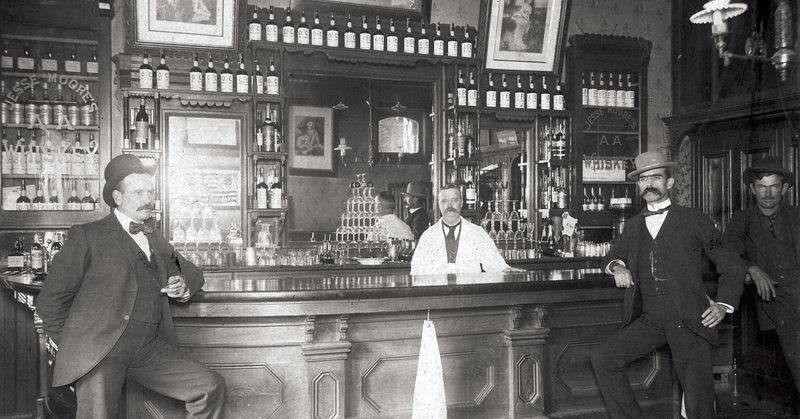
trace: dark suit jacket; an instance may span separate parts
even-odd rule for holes
[[[747,266],[756,265],[770,273],[768,256],[763,252],[768,251],[764,243],[772,238],[763,237],[763,230],[753,226],[760,215],[757,206],[739,211],[732,218],[725,231],[724,238],[736,251],[748,261]],[[773,300],[765,301],[757,296],[757,312],[760,326],[762,330],[770,330],[775,328],[776,324],[786,313],[776,305],[784,303]],[[776,287],[776,298],[790,298],[790,306],[797,307],[797,302],[800,298],[800,278],[796,278],[792,283],[779,283]],[[800,208],[795,206],[783,205],[780,210],[786,219],[790,229],[796,240],[800,240]],[[795,259],[800,265],[800,245],[795,243]]]
[[[731,247],[724,245],[719,233],[715,228],[712,221],[699,210],[683,207],[673,204],[670,209],[656,239],[665,250],[663,254],[670,295],[684,322],[689,329],[713,344],[717,344],[717,328],[709,328],[702,325],[701,313],[710,306],[702,279],[702,272],[707,258],[714,262],[720,275],[715,301],[728,304],[736,308],[741,296],[746,266]],[[638,260],[640,234],[650,234],[642,219],[643,215],[638,214],[626,222],[624,231],[604,258],[603,267],[615,259],[623,260],[633,276],[634,285],[626,289],[623,304],[623,327],[642,315],[642,302],[637,274],[640,263],[650,262]]]
[[[44,329],[59,348],[53,378],[53,386],[67,385],[74,382],[94,367],[111,349],[118,340],[127,326],[137,293],[134,265],[142,252],[112,213],[102,220],[72,227],[63,248],[55,257],[42,290],[36,301],[36,311],[44,323]],[[156,232],[148,236],[157,261],[158,271],[157,281],[161,288],[170,276],[182,273],[192,295],[204,285],[203,272],[178,255],[170,244]],[[175,343],[174,332],[168,296],[161,294],[162,316],[159,332],[168,342]]]
[[[425,208],[419,208],[416,212],[412,213],[405,219],[405,223],[411,228],[414,238],[414,240],[418,240],[422,234],[430,225],[429,217]]]

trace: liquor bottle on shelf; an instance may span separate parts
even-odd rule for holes
[[[597,106],[598,100],[598,95],[597,88],[595,84],[595,72],[590,72],[589,82],[589,86],[587,92],[588,96],[587,97],[587,105],[592,106]]]
[[[466,147],[465,140],[465,135],[466,127],[465,120],[461,119],[458,122],[456,137],[456,143],[457,157],[461,158],[465,157],[466,153],[465,148]]]
[[[433,40],[433,56],[445,56],[445,43],[443,37],[442,39],[440,24],[441,23],[437,22],[435,28],[435,34]]]
[[[12,154],[12,174],[27,174],[26,141],[25,137],[22,134],[22,129],[17,129],[17,136],[14,148],[14,152]]]
[[[458,69],[458,80],[456,88],[456,105],[461,106],[467,106],[467,88],[464,82],[463,74],[461,69]]]
[[[49,90],[47,81],[42,83],[43,92],[42,101],[39,105],[39,119],[42,124],[47,125],[52,124],[52,103],[49,94]]]
[[[457,148],[455,134],[454,122],[452,118],[448,118],[447,141],[447,158],[452,161],[456,156]]]
[[[286,7],[286,15],[284,24],[282,27],[282,39],[284,43],[292,44],[295,43],[295,28],[292,22],[291,11],[291,7]]]
[[[348,15],[346,27],[344,34],[344,47],[350,49],[355,49],[357,46],[357,39],[354,29],[353,31],[351,16],[349,13]]]
[[[326,32],[326,45],[330,47],[339,47],[339,31],[336,25],[335,17],[333,11],[330,14],[330,22]]]
[[[617,82],[617,89],[615,93],[617,106],[620,107],[627,107],[625,98],[625,94],[626,90],[623,84],[623,74],[619,72]]]
[[[634,108],[636,105],[636,96],[633,87],[632,75],[629,73],[626,78],[626,88],[627,86],[625,100],[626,107],[630,108]]]
[[[27,194],[27,189],[25,180],[23,178],[22,182],[20,194],[16,201],[16,210],[27,211],[31,209],[31,200]]]
[[[268,20],[264,27],[265,36],[265,40],[271,42],[278,42],[279,37],[278,34],[278,26],[275,20],[274,7],[270,5],[269,10],[269,14]]]
[[[471,68],[469,71],[469,85],[467,91],[467,106],[473,107],[477,106],[478,96],[478,92],[477,87],[475,83],[474,74]]]
[[[475,157],[475,147],[474,142],[473,127],[471,123],[468,114],[466,117],[466,144],[465,146],[466,158],[471,159]]]
[[[80,110],[81,124],[84,126],[90,126],[95,125],[95,114],[94,110],[96,105],[92,103],[87,100],[81,105]],[[86,89],[88,90],[88,85],[86,85]]]
[[[49,261],[52,262],[52,261],[55,256],[61,249],[63,245],[62,244],[62,240],[61,235],[63,235],[59,232],[56,232],[54,236],[54,240],[50,246],[49,255]]]
[[[66,132],[62,130],[62,140],[60,146],[55,150],[56,154],[55,159],[55,174],[64,174],[68,173],[70,169],[70,165],[72,158],[72,146],[70,142],[66,139]]]
[[[12,155],[13,153],[8,143],[8,140],[6,136],[6,131],[4,127],[0,132],[0,174],[7,175],[12,173]]]
[[[427,34],[427,30],[425,21],[423,18],[420,23],[420,33],[417,39],[417,53],[421,55],[430,55],[430,40]]]
[[[280,93],[280,82],[279,77],[276,71],[275,72],[274,56],[270,56],[270,61],[269,70],[266,77],[266,93],[272,95],[276,95]]]
[[[304,7],[301,11],[301,15],[300,22],[296,30],[297,40],[298,44],[306,45],[310,45],[310,29],[306,20]]]
[[[499,93],[499,106],[502,108],[510,108],[511,102],[511,95],[508,89],[507,83],[506,74],[502,74],[501,81],[501,89]]]
[[[310,34],[311,40],[311,44],[315,46],[324,46],[324,32],[320,24],[319,15],[318,10],[314,10],[314,23],[311,29]]]
[[[383,33],[379,14],[376,17],[376,26],[375,31],[372,35],[372,49],[376,51],[385,51],[385,34]]]
[[[84,175],[86,151],[85,150],[81,143],[80,134],[76,131],[74,141],[72,147],[73,152],[71,157],[69,173],[73,175]]]
[[[461,57],[466,58],[472,58],[474,47],[472,40],[470,38],[469,30],[469,26],[464,26],[464,37],[460,44]]]
[[[98,74],[99,70],[99,68],[97,58],[97,50],[93,50],[90,60],[86,62],[86,73],[89,74]]]
[[[134,143],[136,149],[147,149],[148,147],[147,141],[149,136],[149,117],[146,111],[144,98],[140,98],[140,102],[138,111],[135,117],[135,126]]]
[[[4,125],[10,123],[10,117],[11,107],[10,103],[9,103],[4,100],[0,100],[0,125]],[[5,84],[5,80],[0,80],[0,98],[4,98],[6,94]]]
[[[254,6],[252,17],[248,24],[249,40],[254,41],[262,41],[262,25],[259,19],[258,14],[258,6]]]
[[[449,37],[447,41],[447,56],[452,57],[459,57],[459,43],[455,35],[455,25],[451,22],[449,29]]]
[[[67,118],[70,125],[76,126],[79,124],[80,108],[78,102],[76,90],[72,90],[70,101],[66,104],[67,114]]]
[[[36,181],[36,189],[35,196],[31,203],[31,210],[46,210],[46,200],[44,196],[44,193],[41,187],[41,183]]]
[[[70,191],[70,195],[66,203],[66,210],[81,210],[81,198],[78,197],[77,188],[77,181],[73,181],[72,186]]]
[[[42,165],[42,155],[40,151],[40,147],[37,145],[36,136],[36,131],[31,130],[31,139],[30,144],[27,150],[26,156],[27,174],[32,175],[38,175],[41,173]]]
[[[269,186],[265,183],[264,170],[263,168],[259,168],[259,171],[255,188],[256,190],[256,209],[265,209],[269,208],[269,201],[268,196]]]
[[[40,274],[44,273],[44,252],[42,244],[40,242],[40,237],[39,233],[34,233],[33,242],[30,249],[31,261],[31,269],[34,274]]]
[[[29,96],[27,101],[25,104],[25,122],[29,125],[35,124],[38,116],[38,106],[39,102],[36,91],[35,87],[31,87],[29,91]]]
[[[25,43],[22,56],[17,57],[17,69],[21,71],[34,71],[35,66],[35,62],[30,50],[30,46]]]
[[[63,88],[61,83],[57,83],[56,86],[57,88],[56,101],[53,102],[53,124],[60,125],[63,123],[66,118],[67,114],[67,110],[63,95]]]
[[[548,87],[545,75],[542,78],[542,90],[540,94],[540,109],[545,110],[551,110],[551,94]]]
[[[411,54],[415,53],[416,47],[416,39],[412,32],[412,28],[410,18],[406,18],[406,33],[403,39],[403,52],[406,53]]]
[[[23,271],[25,267],[25,263],[24,244],[23,238],[17,237],[15,240],[14,251],[10,253],[7,258],[7,266],[9,270],[19,272]]]
[[[611,107],[617,107],[616,98],[616,89],[614,83],[614,72],[609,72],[608,76],[608,80],[606,94],[606,106]]]
[[[561,85],[557,80],[556,85],[556,90],[553,96],[553,110],[565,110],[565,100],[564,95],[562,91]]]
[[[252,79],[253,86],[253,90],[255,94],[264,94],[264,77],[260,70],[260,66],[257,58],[254,62],[254,71]]]
[[[276,127],[276,122],[273,118],[272,110],[269,103],[267,105],[265,112],[264,118],[261,129],[264,136],[264,142],[263,146],[260,151],[273,152],[275,151]]]
[[[589,87],[586,81],[586,72],[582,72],[581,75],[581,105],[584,106],[588,105],[588,93]]]
[[[389,52],[398,52],[399,48],[399,36],[397,35],[395,26],[393,18],[390,18],[390,27],[388,35],[386,37],[386,50]]]
[[[272,151],[277,152],[282,152],[283,148],[283,143],[280,123],[280,119],[278,117],[277,110],[273,108],[271,118],[273,122],[274,128],[274,134],[272,140]]]
[[[466,184],[465,193],[465,197],[466,207],[468,210],[472,210],[476,209],[477,197],[477,191],[474,183],[472,179],[472,175],[470,174]]]
[[[156,69],[156,89],[169,89],[170,85],[170,71],[166,63],[164,50],[162,49],[160,52],[160,63]]]
[[[602,193],[602,187],[598,186],[597,203],[597,209],[598,211],[602,211],[606,209],[605,199]]]
[[[199,65],[199,58],[197,53],[195,53],[193,59],[192,66],[189,71],[189,87],[191,91],[203,91],[203,72]]]
[[[215,92],[218,91],[218,82],[219,76],[214,66],[213,57],[209,53],[208,60],[208,64],[204,74],[205,91]]]
[[[240,59],[239,68],[236,73],[236,93],[249,93],[249,89],[250,79],[249,75],[246,70],[243,56],[240,52],[239,57]]]
[[[153,69],[149,62],[147,51],[144,51],[143,56],[142,63],[139,68],[139,87],[145,89],[153,89]]]
[[[523,88],[521,80],[521,75],[517,73],[516,80],[516,87],[513,98],[514,102],[514,109],[526,109],[525,99],[526,101],[526,93]]]
[[[489,108],[493,108],[497,107],[497,92],[494,88],[494,82],[492,73],[490,72],[488,75],[488,86],[487,90],[485,94],[485,106]]]
[[[53,58],[52,45],[48,44],[47,49],[45,56],[40,59],[40,70],[43,72],[58,72],[58,61]]]
[[[538,103],[538,94],[536,91],[535,85],[533,79],[533,75],[529,75],[528,84],[528,89],[525,95],[525,99],[526,109],[537,109]]]
[[[94,133],[89,133],[89,141],[88,145],[86,149],[85,162],[85,170],[86,175],[95,176],[99,173],[99,151],[96,140],[95,141]]]
[[[589,211],[590,205],[590,199],[587,191],[587,187],[585,185],[583,188],[583,197],[582,210],[585,211]]]
[[[364,14],[362,17],[362,28],[359,34],[359,49],[364,50],[369,50],[373,47],[371,46],[372,36],[368,27],[367,17]]]
[[[232,72],[230,69],[230,65],[229,60],[226,54],[224,63],[223,68],[220,73],[220,92],[227,93],[232,93],[234,89],[234,77]]]
[[[5,40],[3,49],[0,52],[0,69],[6,71],[11,71],[14,67],[14,59],[9,51],[8,46],[8,40]]]
[[[257,130],[256,134],[256,138],[253,151],[258,152],[259,152],[263,151],[264,147],[264,136],[263,131],[261,127],[258,127]],[[258,118],[259,120],[263,117],[262,116],[260,111],[258,114]]]
[[[275,209],[279,209],[283,208],[283,193],[281,181],[277,168],[273,168],[273,173],[272,177],[274,182],[272,184],[268,193],[269,197],[269,208]]]
[[[51,210],[62,210],[64,206],[60,203],[58,190],[55,184],[57,182],[52,182],[51,189],[48,200],[49,208]]]
[[[599,83],[597,93],[597,106],[603,107],[607,106],[607,91],[605,87],[604,75],[601,71],[599,74]]]

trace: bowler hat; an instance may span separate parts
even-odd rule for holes
[[[109,162],[104,171],[105,184],[103,190],[103,199],[110,207],[114,208],[117,206],[113,198],[112,193],[119,183],[126,177],[131,174],[149,174],[152,172],[144,166],[138,157],[128,154],[124,154],[115,157]]]
[[[746,185],[752,183],[755,179],[755,175],[764,173],[771,174],[776,174],[782,176],[783,182],[793,186],[794,184],[794,174],[784,168],[781,160],[779,157],[769,156],[753,162],[752,166],[745,170],[743,177],[743,181]]]
[[[417,197],[421,198],[425,198],[427,195],[427,188],[422,182],[413,181],[408,183],[407,188],[405,192],[400,192],[404,195],[408,195]]]
[[[666,156],[661,151],[655,150],[657,151],[649,151],[639,154],[635,159],[635,170],[628,174],[627,176],[629,180],[637,180],[639,175],[644,172],[659,168],[673,168],[678,166],[677,162],[669,161]]]

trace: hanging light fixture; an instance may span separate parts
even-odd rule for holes
[[[689,20],[695,24],[711,24],[712,38],[719,55],[725,66],[729,65],[731,58],[770,62],[778,73],[781,81],[786,81],[790,70],[790,66],[794,61],[794,40],[792,23],[793,17],[793,12],[788,0],[779,0],[774,15],[774,40],[775,52],[770,58],[766,54],[763,34],[756,30],[747,40],[745,47],[745,55],[735,54],[726,50],[727,43],[726,38],[729,32],[726,20],[740,15],[748,9],[747,3],[732,3],[728,0],[713,0],[705,3],[702,10],[692,15]]]

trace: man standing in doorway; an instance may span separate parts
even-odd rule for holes
[[[794,174],[783,168],[780,158],[768,157],[755,162],[743,173],[743,180],[756,200],[756,207],[745,209],[736,213],[726,229],[724,237],[747,262],[748,268],[746,283],[754,283],[757,293],[757,313],[761,330],[775,330],[785,358],[793,376],[796,388],[800,388],[800,315],[800,243],[800,208],[783,203],[784,195],[794,183]]]
[[[422,234],[430,225],[430,221],[426,210],[422,205],[427,195],[427,188],[420,182],[413,181],[408,183],[406,192],[402,192],[405,202],[409,208],[409,216],[403,221],[410,227],[413,234],[414,240],[418,240]]]
[[[718,340],[716,327],[738,304],[741,295],[745,266],[733,249],[725,246],[712,221],[700,211],[672,204],[669,195],[674,183],[671,172],[677,165],[657,150],[640,154],[635,160],[636,169],[628,175],[630,180],[636,180],[642,197],[648,204],[642,214],[632,217],[604,260],[607,272],[613,275],[617,286],[625,289],[623,308],[622,329],[615,333],[591,355],[596,378],[609,414],[613,418],[644,418],[625,371],[627,365],[664,345],[669,346],[675,371],[684,393],[687,414],[689,419],[714,417],[714,385],[711,361],[711,350]],[[713,261],[721,275],[715,300],[707,296],[702,280],[702,272],[706,256]]]

